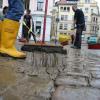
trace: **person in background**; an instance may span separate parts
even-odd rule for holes
[[[81,39],[82,33],[85,29],[85,20],[83,11],[79,9],[78,10],[76,5],[75,5],[73,6],[72,7],[73,11],[75,12],[74,17],[74,26],[76,29],[76,33],[75,40],[73,44],[72,48],[79,49],[81,49]]]
[[[27,57],[26,56],[26,54],[22,52],[17,50],[15,47],[16,38],[18,34],[19,27],[20,23],[19,25],[19,19],[20,21],[22,14],[23,16],[24,10],[24,4],[23,0],[8,0],[9,10],[8,8],[7,15],[6,13],[2,23],[2,27],[0,37],[0,54],[9,56],[15,58],[20,58],[18,59],[23,58]]]
[[[9,8],[8,5],[7,7],[6,5],[3,9],[2,14],[3,12],[4,18],[7,13]]]
[[[1,15],[0,16],[0,21],[4,21],[3,20],[8,11],[8,6],[5,6],[2,11]]]
[[[28,43],[30,38],[31,38],[31,34],[30,30],[32,30],[32,25],[33,25],[32,21],[31,10],[27,9],[26,12],[26,13],[23,18],[23,22],[22,31],[22,37],[24,40],[25,38]]]

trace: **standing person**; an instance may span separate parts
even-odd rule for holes
[[[30,13],[32,12],[28,9],[27,8],[26,13],[23,18],[23,22],[26,24],[23,24],[22,31],[22,38],[26,39],[27,41],[28,42],[31,37],[31,32],[28,30],[32,29],[32,17]]]
[[[1,47],[0,48],[0,53],[4,55],[10,56],[16,58],[25,58],[26,56],[26,54],[17,50],[14,45],[15,45],[16,39],[18,33],[19,27],[19,21],[24,12],[24,7],[23,3],[24,4],[23,0],[8,0],[9,8],[7,14],[6,14],[4,19],[2,23],[1,39],[0,40]]]
[[[74,42],[75,37],[74,39],[74,34],[71,34],[71,42],[72,46]]]
[[[77,6],[75,4],[72,8],[75,13],[74,16],[74,28],[76,25],[76,33],[75,40],[73,44],[72,48],[79,49],[81,49],[81,38],[83,30],[85,30],[85,23],[84,14],[82,10],[78,9],[77,10]]]

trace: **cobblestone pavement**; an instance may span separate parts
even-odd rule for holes
[[[0,57],[0,100],[100,100],[100,52],[96,50],[89,50],[88,51],[87,46],[82,46],[82,50],[72,49],[71,50],[70,46],[66,46],[65,49],[67,49],[67,55],[56,54],[48,54],[40,52],[35,52],[31,53],[27,52],[27,58],[24,60],[18,60],[10,58]]]

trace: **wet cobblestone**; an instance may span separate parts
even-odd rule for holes
[[[96,51],[92,50],[88,50],[86,46],[83,46],[81,50],[73,49],[71,49],[68,45],[64,48],[67,49],[68,54],[67,55],[57,54],[50,54],[39,52],[35,52],[31,53],[27,52],[27,58],[24,60],[17,60],[10,58],[8,58],[0,57],[0,97],[4,100],[100,100],[100,61],[99,54],[98,50],[96,56]]]

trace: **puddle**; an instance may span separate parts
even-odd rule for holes
[[[1,63],[0,68],[0,90],[1,94],[4,90],[5,91],[6,88],[16,83],[16,79],[15,72],[13,70],[13,68],[12,68],[10,63]],[[1,99],[0,98],[0,100],[1,100]]]

